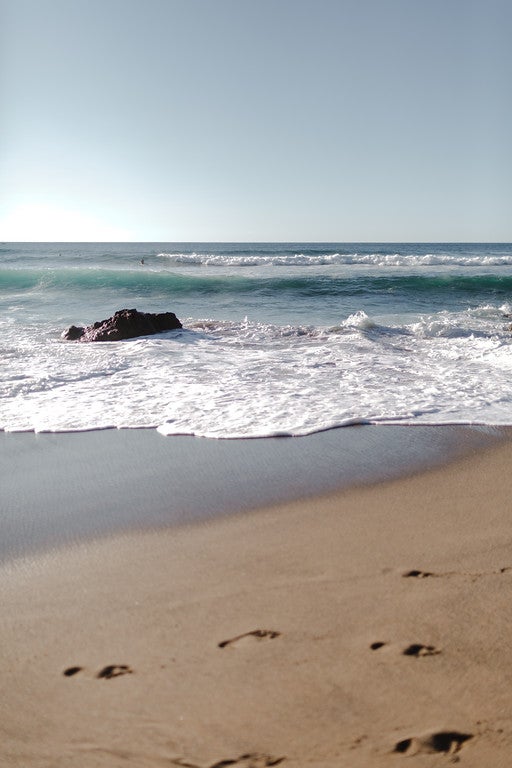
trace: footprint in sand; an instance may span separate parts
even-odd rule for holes
[[[437,575],[427,571],[423,571],[415,569],[402,573],[403,578],[424,578],[433,577]]]
[[[496,570],[476,572],[447,572],[437,573],[413,569],[402,573],[402,577],[407,578],[416,578],[421,579],[431,577],[439,578],[442,577],[444,578],[457,577],[477,579],[485,576],[506,574],[505,573],[512,571],[512,566],[505,566]]]
[[[127,665],[107,665],[96,674],[96,679],[112,679],[112,678],[127,674],[132,674],[133,670]],[[63,675],[67,677],[72,677],[86,670],[82,667],[78,666],[74,666],[67,668],[63,671]]]
[[[63,675],[67,677],[75,676],[77,674],[83,671],[83,668],[79,666],[73,666],[68,668],[63,671]]]
[[[266,639],[270,640],[280,636],[281,633],[273,630],[265,630],[257,629],[218,643],[218,648],[224,648],[232,645],[237,644],[241,641],[249,639],[262,640]]]
[[[129,666],[125,665],[108,665],[98,672],[96,676],[99,679],[111,679],[123,675],[128,674],[132,674],[133,670]]]
[[[278,757],[274,757],[266,754],[256,753],[247,753],[235,758],[224,759],[214,763],[207,768],[227,768],[227,766],[239,766],[239,768],[267,768],[278,765],[286,759],[284,756]],[[172,765],[180,766],[182,768],[203,768],[195,764],[191,763],[181,758],[176,758],[170,761]]]
[[[223,768],[226,766],[240,766],[240,768],[265,768],[277,765],[284,761],[286,757],[273,757],[265,754],[252,753],[248,754],[245,754],[235,759],[226,759],[215,763],[209,768]]]
[[[415,643],[408,646],[402,652],[403,655],[418,657],[431,656],[440,654],[442,651],[434,646]]]
[[[411,756],[422,753],[442,753],[452,755],[456,753],[460,750],[464,743],[473,738],[473,734],[462,733],[455,731],[441,731],[430,733],[420,736],[411,737],[400,741],[394,747],[393,752],[401,753],[407,756]]]
[[[431,656],[440,654],[441,650],[431,645],[426,645],[418,643],[412,643],[401,651],[402,655],[411,656],[418,658],[419,657]],[[374,651],[379,650],[388,645],[386,642],[380,641],[376,641],[370,644],[370,649]]]

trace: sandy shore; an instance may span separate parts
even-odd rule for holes
[[[262,768],[270,765],[349,768],[459,765],[475,768],[504,768],[512,764],[512,501],[512,442],[506,442],[420,474],[176,528],[120,534],[6,562],[0,572],[2,615],[0,623],[0,765],[33,768],[101,768],[165,766]]]

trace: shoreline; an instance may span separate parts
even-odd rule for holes
[[[478,450],[484,450],[512,437],[512,427],[358,425],[325,431],[302,437],[283,437],[239,440],[217,440],[185,436],[163,437],[154,430],[107,430],[65,433],[0,433],[1,517],[0,562],[115,534],[187,525],[299,499],[308,499],[355,486],[378,483],[441,465]]]
[[[512,441],[506,440],[427,470],[376,484],[367,484],[194,525],[126,533],[94,541],[82,539],[78,545],[3,565],[0,586],[2,605],[0,673],[5,684],[0,709],[1,765],[28,768],[152,768],[165,765],[210,768],[229,763],[237,768],[261,768],[282,763],[283,768],[399,768],[407,763],[422,768],[458,761],[467,768],[508,765],[512,747],[510,660],[512,529],[510,516]]]

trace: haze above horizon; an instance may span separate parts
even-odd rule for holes
[[[0,0],[0,239],[4,241],[293,242],[512,242],[512,49],[509,44],[512,4],[506,0],[432,0],[428,3],[392,0],[157,0]]]

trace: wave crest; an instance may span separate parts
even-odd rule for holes
[[[260,267],[264,266],[287,267],[313,267],[334,265],[343,266],[396,267],[431,267],[435,266],[470,267],[495,267],[512,266],[512,252],[500,255],[478,254],[456,254],[436,253],[418,254],[388,253],[376,252],[372,253],[348,252],[319,253],[309,254],[303,252],[291,253],[241,253],[159,252],[157,258],[178,265],[189,265],[213,267]]]

